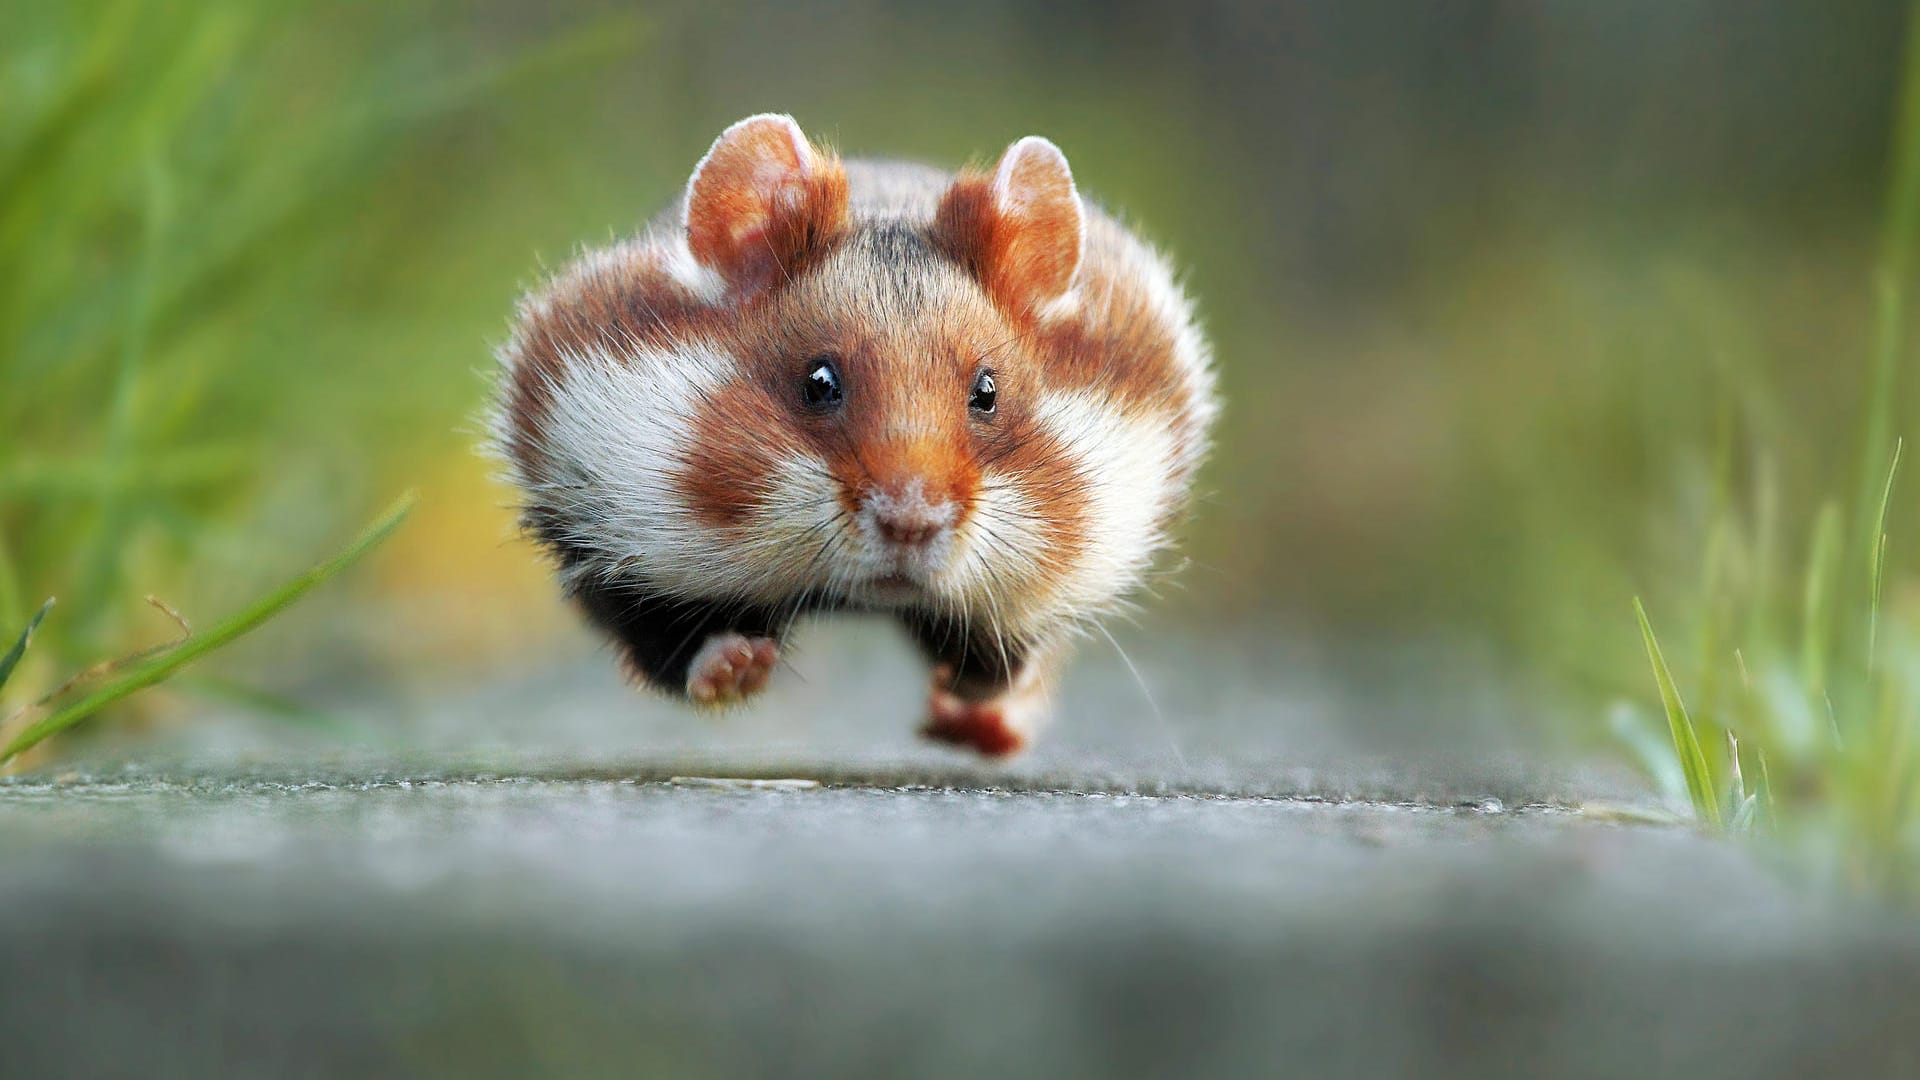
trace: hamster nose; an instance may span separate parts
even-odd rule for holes
[[[929,543],[939,535],[948,520],[944,504],[937,506],[921,503],[910,506],[875,507],[874,526],[883,539],[892,544],[903,547],[920,547]]]
[[[874,533],[883,543],[899,548],[924,548],[940,537],[955,520],[956,508],[945,499],[927,499],[924,484],[917,480],[901,485],[878,486],[868,492],[863,509]]]

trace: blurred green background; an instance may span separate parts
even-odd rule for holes
[[[47,594],[62,598],[11,697],[74,666],[172,635],[142,599],[154,593],[194,619],[218,616],[318,556],[400,489],[419,488],[420,512],[371,565],[214,669],[284,692],[342,678],[452,677],[539,663],[573,627],[474,448],[496,343],[518,292],[580,248],[632,230],[674,192],[718,129],[749,112],[784,111],[841,151],[960,164],[1041,132],[1065,148],[1084,191],[1123,213],[1179,259],[1214,339],[1228,406],[1186,550],[1193,562],[1150,617],[1356,635],[1431,636],[1483,645],[1562,705],[1539,722],[1599,732],[1598,702],[1655,699],[1631,597],[1699,656],[1675,669],[1692,686],[1769,649],[1721,633],[1736,621],[1760,642],[1800,642],[1817,507],[1839,500],[1844,551],[1863,550],[1856,496],[1892,453],[1862,425],[1875,329],[1874,271],[1901,242],[1884,226],[1907,22],[1903,4],[1652,0],[1443,3],[1100,3],[262,4],[6,3],[0,37],[0,627],[17,627]],[[1896,496],[1888,520],[1887,610],[1913,608],[1914,519]],[[1916,413],[1903,318],[1894,318],[1894,389],[1876,396],[1895,433]],[[1836,557],[1832,594],[1865,597],[1862,557]]]

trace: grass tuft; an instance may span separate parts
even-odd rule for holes
[[[1698,820],[1739,832],[1761,825],[1812,850],[1813,864],[1839,867],[1853,880],[1903,893],[1920,884],[1920,738],[1920,638],[1911,611],[1889,606],[1890,518],[1904,440],[1896,436],[1902,361],[1910,350],[1906,305],[1920,232],[1920,2],[1909,11],[1903,83],[1892,139],[1892,168],[1877,260],[1871,274],[1872,336],[1858,426],[1865,438],[1846,521],[1837,501],[1826,501],[1814,516],[1804,570],[1798,635],[1768,616],[1779,608],[1768,586],[1779,577],[1770,498],[1758,491],[1751,518],[1728,493],[1725,425],[1715,431],[1715,497],[1701,528],[1705,587],[1694,618],[1701,627],[1698,709],[1687,711],[1640,600],[1634,605],[1678,762]],[[1702,746],[1717,736],[1726,746],[1725,782],[1717,784]],[[1741,609],[1747,613],[1745,639],[1729,649],[1720,629]],[[1713,692],[1729,669],[1738,669],[1741,692],[1727,701]],[[1743,750],[1751,751],[1761,783],[1748,791],[1741,765]],[[1724,575],[1730,547],[1748,564],[1743,576]]]
[[[422,453],[466,453],[434,436],[471,409],[471,366],[525,268],[525,250],[494,253],[487,242],[500,215],[535,201],[507,194],[532,144],[545,144],[558,103],[577,104],[580,77],[636,52],[649,22],[633,13],[582,14],[534,32],[493,34],[410,5],[255,4],[237,0],[171,5],[145,0],[9,5],[0,48],[0,625],[10,635],[27,615],[26,602],[58,591],[64,604],[34,644],[37,661],[77,667],[126,637],[133,590],[170,595],[217,570],[238,581],[272,582],[271,538],[348,529],[394,472],[415,473]],[[586,113],[568,109],[569,123],[591,131]]]
[[[117,678],[26,727],[0,748],[0,768],[49,737],[71,728],[138,691],[163,682],[190,663],[240,638],[292,605],[311,590],[340,574],[399,529],[416,500],[409,492],[378,517],[337,554],[277,588],[202,635],[186,639],[176,647],[140,663]]]

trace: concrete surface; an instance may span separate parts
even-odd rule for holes
[[[1552,770],[1513,746],[1504,704],[1446,662],[1366,657],[1373,680],[1351,678],[1314,656],[1189,642],[1131,646],[1158,713],[1113,657],[1091,656],[1068,685],[1062,727],[1032,759],[991,769],[908,739],[918,676],[892,640],[858,628],[819,636],[764,707],[712,725],[628,695],[596,663],[424,696],[338,701],[327,726],[292,732],[220,715],[141,740],[80,746],[69,764],[0,782],[0,1074],[173,1076],[444,1072],[484,1075],[1247,1075],[1696,1076],[1905,1075],[1920,1067],[1920,934],[1909,920],[1797,888],[1742,848],[1580,810],[1592,797],[1646,806],[1648,796],[1613,775]],[[812,785],[741,785],[741,777],[801,777]]]

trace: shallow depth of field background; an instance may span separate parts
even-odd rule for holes
[[[782,110],[841,151],[959,164],[1038,132],[1064,147],[1082,187],[1176,255],[1211,330],[1228,405],[1177,585],[1150,603],[1144,626],[1231,626],[1327,641],[1428,640],[1484,657],[1553,704],[1516,719],[1606,753],[1604,703],[1655,700],[1630,602],[1641,594],[1665,632],[1691,643],[1713,503],[1727,494],[1778,524],[1760,555],[1726,557],[1736,577],[1802,561],[1821,500],[1852,501],[1864,456],[1860,420],[1874,320],[1873,281],[1905,27],[1904,6],[1641,0],[1391,4],[1282,3],[482,5],[9,3],[0,34],[0,628],[10,633],[47,594],[61,599],[12,695],[172,633],[142,601],[150,593],[207,622],[322,555],[401,489],[420,489],[416,519],[369,564],[207,667],[235,685],[292,697],[510,673],[588,648],[474,452],[492,359],[517,293],[579,248],[631,230],[674,192],[717,131],[746,113]],[[1910,609],[1919,520],[1897,497],[1889,520],[1888,609]],[[1903,369],[1892,401],[1895,431],[1915,415],[1915,382]],[[188,713],[193,688],[178,687],[142,708]]]

